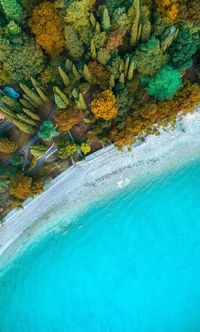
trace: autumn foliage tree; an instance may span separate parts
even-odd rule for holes
[[[39,194],[43,192],[44,191],[44,187],[45,183],[44,179],[40,178],[35,178],[37,179],[33,179],[32,186],[30,192],[30,197],[34,197],[34,196]]]
[[[96,118],[100,118],[106,120],[110,120],[116,117],[118,111],[116,105],[116,100],[115,96],[111,90],[106,90],[104,91],[98,95],[98,97],[93,100],[91,104],[91,110],[95,115]]]
[[[92,77],[92,81],[94,84],[98,84],[102,87],[108,87],[109,80],[110,76],[110,74],[106,67],[96,61],[92,61],[88,64],[88,68],[90,73]]]
[[[165,0],[159,1],[161,0],[156,0],[157,10],[162,16],[165,16],[169,18],[172,22],[175,22],[177,20],[180,9],[180,0]]]
[[[123,39],[126,33],[124,30],[119,31],[117,30],[110,33],[110,36],[109,34],[108,38],[106,45],[106,48],[109,50],[114,50],[118,48],[119,46],[123,44]]]
[[[24,200],[30,197],[32,197],[40,193],[44,190],[44,180],[39,178],[34,179],[30,176],[26,176],[20,173],[19,172],[16,176],[11,179],[10,186],[10,194],[16,198],[23,201]]]
[[[189,19],[198,23],[200,19],[200,4],[199,0],[188,0],[188,5],[187,10],[188,8],[188,13]]]
[[[175,108],[180,111],[185,112],[185,113],[191,110],[192,110],[200,105],[200,87],[198,83],[195,83],[193,84],[189,82],[187,82],[185,86],[176,94],[175,103]]]
[[[126,130],[126,127],[125,129],[113,128],[111,132],[111,138],[114,143],[115,143],[119,150],[123,149],[123,147],[124,147],[131,144],[133,140],[133,136],[131,132]]]
[[[17,198],[21,200],[24,200],[30,197],[31,190],[32,184],[33,181],[31,177],[25,176],[23,174],[19,174],[19,175],[13,178],[10,185],[10,194]]]
[[[18,144],[13,141],[7,138],[0,138],[0,152],[7,153],[11,153],[15,152],[18,148]]]
[[[30,19],[29,23],[32,33],[36,36],[36,40],[39,45],[45,50],[47,54],[53,56],[57,55],[61,53],[64,47],[63,27],[59,16],[58,15],[54,4],[48,1],[45,1],[34,8],[31,19]]]
[[[77,123],[78,119],[78,112],[74,110],[62,109],[61,109],[57,111],[54,117],[54,121],[56,128],[57,126],[58,131],[66,131],[71,130],[72,127]]]

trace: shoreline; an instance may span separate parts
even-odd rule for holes
[[[81,209],[90,205],[95,199],[108,196],[111,192],[122,190],[126,187],[131,184],[136,186],[138,182],[144,181],[150,177],[155,177],[174,168],[193,161],[200,157],[200,113],[196,112],[191,114],[186,115],[182,121],[185,130],[183,132],[179,127],[174,130],[170,127],[160,130],[161,134],[158,136],[152,135],[147,137],[146,142],[134,148],[129,152],[127,148],[121,153],[112,145],[98,151],[90,155],[84,160],[72,166],[53,180],[47,190],[35,198],[31,200],[26,201],[22,210],[14,211],[8,215],[5,221],[0,227],[0,257],[7,252],[8,248],[27,231],[31,239],[35,237],[37,232],[37,227],[46,231],[46,232],[59,224],[59,220],[68,218],[69,224],[74,215]]]

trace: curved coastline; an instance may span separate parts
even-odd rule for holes
[[[0,258],[7,251],[10,246],[28,230],[30,238],[36,236],[36,229],[43,225],[43,231],[56,227],[56,223],[67,215],[70,224],[73,217],[74,213],[89,205],[90,202],[110,194],[114,191],[119,190],[130,184],[136,185],[144,181],[150,177],[155,177],[174,168],[193,161],[200,157],[200,113],[197,112],[189,114],[182,120],[183,126],[174,129],[170,127],[161,130],[160,136],[149,136],[144,144],[138,146],[130,151],[127,149],[121,153],[112,146],[107,147],[89,156],[83,161],[76,164],[52,181],[49,187],[46,191],[34,199],[26,202],[23,209],[9,214],[6,220],[0,227]]]

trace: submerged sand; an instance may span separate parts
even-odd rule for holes
[[[192,114],[188,114],[176,128],[169,127],[161,130],[160,136],[153,135],[148,137],[145,143],[135,147],[130,152],[127,148],[124,152],[118,152],[114,146],[107,147],[89,156],[85,159],[64,172],[60,176],[53,180],[46,191],[34,199],[25,202],[23,210],[14,211],[9,214],[5,222],[0,227],[0,259],[6,251],[25,231],[29,238],[34,238],[40,228],[40,234],[47,232],[54,227],[64,218],[70,223],[76,213],[97,199],[106,197],[114,191],[121,190],[128,185],[136,185],[146,183],[145,180],[159,175],[172,169],[193,161],[200,157],[200,113],[196,112]]]

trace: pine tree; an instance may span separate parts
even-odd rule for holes
[[[30,99],[31,100],[38,106],[40,106],[43,102],[43,101],[38,95],[27,86],[24,84],[20,83],[20,85],[19,83],[20,87],[24,92]]]
[[[23,113],[18,113],[17,116],[17,118],[30,125],[34,127],[38,126],[37,125],[37,122],[35,121],[27,115]]]
[[[13,123],[23,132],[27,134],[32,134],[36,132],[36,128],[20,120],[13,120]]]
[[[26,114],[32,119],[39,122],[40,120],[41,122],[41,118],[36,114],[32,111],[26,108],[23,108],[23,112]]]
[[[109,13],[107,7],[105,7],[103,13],[102,25],[104,30],[106,31],[110,30],[111,26],[110,18]]]
[[[70,83],[70,80],[68,76],[63,69],[59,66],[58,68],[59,72],[60,75],[65,86],[66,87],[68,87]]]

